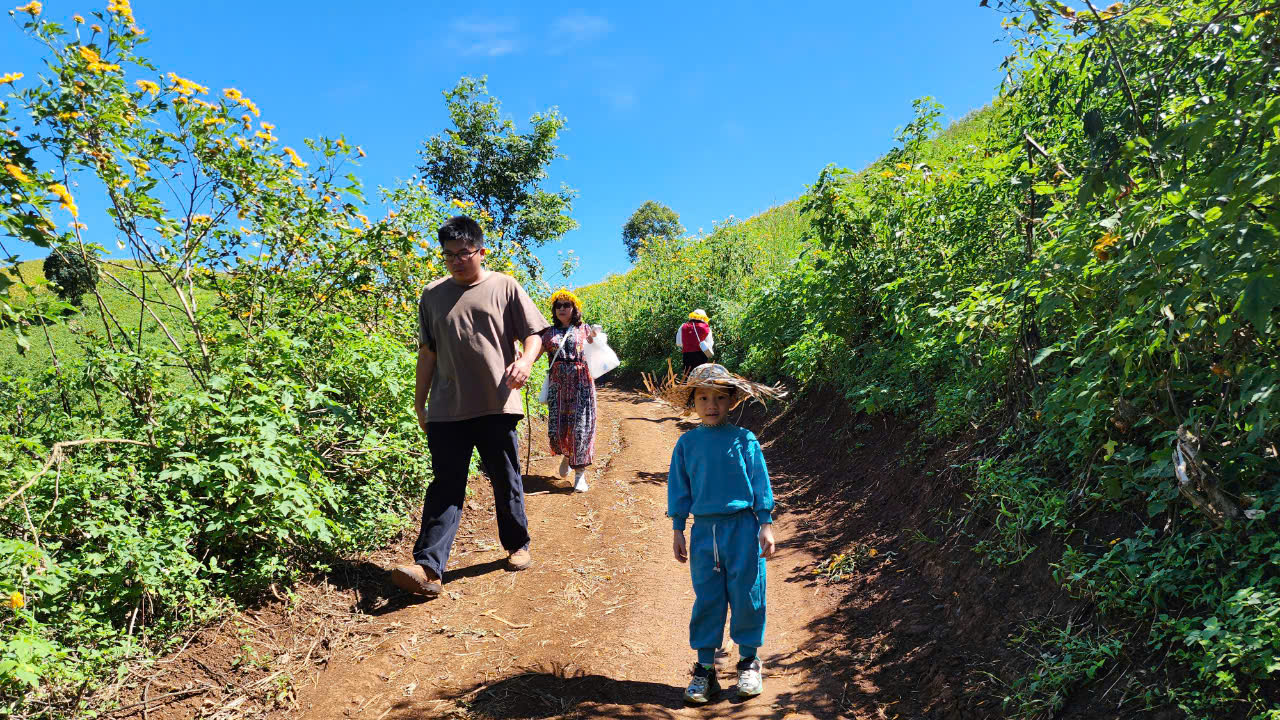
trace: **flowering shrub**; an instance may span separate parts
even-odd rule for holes
[[[48,70],[33,83],[18,71],[0,77],[11,98],[0,102],[0,237],[15,238],[86,264],[97,273],[80,315],[21,270],[0,275],[0,324],[31,361],[0,380],[0,599],[0,715],[62,718],[121,662],[180,642],[185,629],[337,555],[379,547],[401,528],[431,477],[412,407],[417,297],[425,284],[445,273],[431,241],[440,222],[469,203],[444,204],[415,182],[383,190],[386,217],[369,219],[361,186],[349,169],[365,152],[342,138],[321,138],[283,147],[263,109],[234,87],[220,88],[153,67],[136,53],[142,33],[126,0],[112,0],[107,10],[65,25],[46,18],[38,1],[14,10],[29,38],[41,45]],[[112,228],[86,228],[78,200],[91,191],[105,197]],[[515,272],[511,253],[493,255],[490,268]]]

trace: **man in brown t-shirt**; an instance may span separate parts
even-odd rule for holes
[[[517,424],[522,415],[519,393],[541,348],[540,332],[549,324],[517,281],[506,274],[486,270],[482,263],[486,253],[482,228],[469,217],[454,216],[437,233],[450,276],[434,281],[423,291],[419,304],[419,344],[414,403],[420,426],[427,435],[434,477],[426,492],[420,534],[414,549],[414,564],[394,568],[391,579],[404,590],[430,596],[438,595],[459,522],[473,449],[477,450],[493,488],[500,542],[509,553],[508,568],[522,571],[531,564],[522,479],[519,469]],[[523,342],[518,356],[515,341]]]

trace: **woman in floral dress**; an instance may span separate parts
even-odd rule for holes
[[[575,471],[574,491],[587,492],[586,469],[593,461],[597,412],[595,386],[582,352],[585,344],[595,341],[596,331],[581,320],[581,302],[572,292],[562,288],[552,295],[553,326],[543,331],[543,350],[552,360],[547,379],[548,435],[552,452],[563,456],[559,474],[566,478],[571,467]]]

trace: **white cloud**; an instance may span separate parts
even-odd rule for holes
[[[608,19],[600,16],[589,15],[582,12],[575,12],[557,19],[553,26],[553,34],[557,39],[566,40],[577,43],[583,43],[605,35],[612,30],[612,25]]]
[[[514,19],[506,18],[477,19],[469,18],[455,20],[450,24],[451,38],[450,44],[453,49],[463,55],[497,57],[520,50],[518,24]]]

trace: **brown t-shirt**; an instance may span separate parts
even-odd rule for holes
[[[423,291],[419,304],[419,346],[426,346],[436,353],[437,360],[427,403],[427,421],[456,421],[494,414],[523,414],[520,391],[511,391],[502,381],[505,370],[517,357],[515,343],[542,331],[549,324],[517,281],[506,274],[489,270],[483,280],[464,287],[447,277],[434,281]]]

